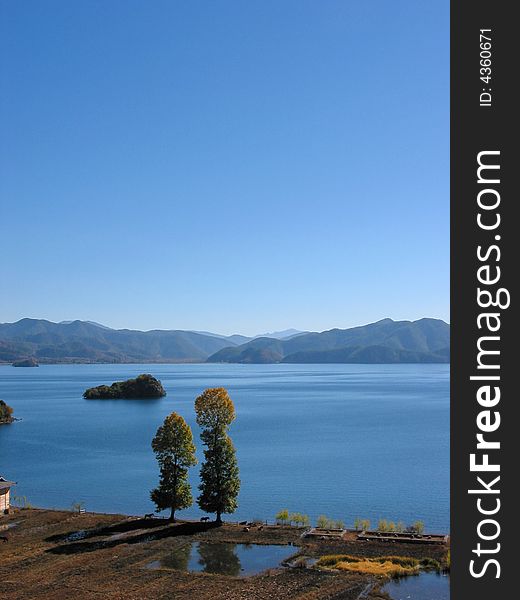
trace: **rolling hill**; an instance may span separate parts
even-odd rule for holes
[[[0,324],[0,361],[9,362],[23,358],[34,357],[41,363],[53,362],[203,362],[210,355],[223,348],[235,344],[232,339],[179,330],[155,330],[146,332],[126,329],[118,330],[108,328],[92,322],[78,321],[58,323],[37,319],[23,319],[15,323]]]
[[[218,351],[207,359],[208,362],[264,363],[280,362],[291,363],[421,363],[429,362],[449,363],[450,327],[444,321],[432,319],[423,319],[416,321],[394,321],[390,319],[385,319],[372,324],[343,330],[337,329],[316,333],[303,334],[284,340],[277,340],[270,338],[258,338],[244,344],[223,349]]]
[[[448,324],[440,320],[424,319],[412,322],[387,319],[364,326],[347,329],[334,329],[318,333],[288,331],[275,334],[288,336],[283,338],[265,336],[250,338],[240,335],[224,336],[207,332],[172,330],[141,331],[126,329],[112,329],[97,323],[78,320],[56,323],[45,320],[26,318],[14,323],[0,324],[0,362],[11,362],[32,357],[40,363],[83,362],[142,363],[176,362],[279,363],[408,363],[449,362],[450,329]]]

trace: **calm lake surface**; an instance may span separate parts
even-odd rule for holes
[[[322,513],[351,525],[356,516],[369,518],[375,525],[380,517],[410,523],[421,518],[429,531],[449,531],[449,365],[261,365],[201,364],[195,365],[45,365],[38,368],[0,367],[0,397],[13,407],[20,422],[0,427],[0,474],[18,482],[14,495],[25,496],[34,505],[46,507],[69,507],[73,501],[85,501],[86,510],[135,514],[153,512],[149,491],[157,484],[158,469],[150,444],[158,426],[172,410],[181,414],[193,429],[200,459],[202,454],[193,406],[195,397],[207,387],[226,386],[236,406],[237,418],[230,432],[236,446],[242,483],[238,510],[230,519],[273,519],[276,512],[283,508],[308,514],[313,520]],[[161,380],[168,395],[160,400],[83,400],[82,393],[88,387],[133,377],[141,373],[150,373]],[[178,516],[198,517],[202,514],[195,506]],[[196,497],[197,468],[193,468],[192,481]]]
[[[393,600],[449,600],[450,596],[450,579],[448,575],[434,572],[426,572],[418,575],[392,581],[383,587],[383,591],[387,592]]]

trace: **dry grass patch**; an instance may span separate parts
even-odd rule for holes
[[[316,563],[318,567],[322,567],[377,576],[395,578],[418,574],[420,567],[419,560],[409,557],[390,556],[371,558],[365,558],[349,555],[327,555],[320,558]]]

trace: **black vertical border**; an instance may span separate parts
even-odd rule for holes
[[[520,272],[519,224],[514,217],[520,198],[517,181],[520,165],[515,162],[519,151],[515,148],[518,129],[514,88],[518,86],[520,25],[513,15],[516,3],[500,0],[451,0],[451,337],[451,597],[456,600],[491,600],[520,596],[514,577],[520,574],[520,563],[513,539],[520,543],[520,529],[514,513],[520,504],[515,487],[519,480],[520,434],[517,406],[520,402],[514,371],[520,372],[518,337],[520,333],[515,315],[517,282]],[[500,345],[501,426],[497,436],[502,446],[492,455],[501,465],[500,497],[502,506],[496,517],[501,526],[500,536],[493,542],[480,541],[476,532],[479,521],[485,517],[479,514],[476,505],[477,496],[468,495],[468,489],[475,489],[476,474],[469,471],[469,455],[475,451],[477,427],[476,417],[480,409],[475,398],[478,385],[468,379],[477,372],[477,340],[480,334],[476,324],[479,311],[477,303],[477,270],[480,264],[477,258],[477,245],[489,246],[497,232],[483,232],[477,225],[477,195],[482,186],[477,184],[477,154],[486,150],[500,150],[500,215],[501,281],[498,287],[508,288],[511,294],[511,306],[506,310],[497,309],[501,316]],[[479,95],[487,85],[480,80],[480,28],[492,29],[492,52],[491,107],[479,107]],[[487,556],[499,559],[501,570],[500,578],[495,578],[496,569],[490,567],[483,577],[477,579],[470,574],[469,564],[479,541],[489,549],[497,541],[502,546],[497,554]]]

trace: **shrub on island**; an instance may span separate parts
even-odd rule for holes
[[[12,415],[14,410],[2,400],[0,400],[0,424],[7,424],[11,423],[15,420]]]
[[[103,385],[87,389],[82,396],[86,399],[150,399],[164,397],[166,393],[160,381],[149,374],[142,374],[134,379],[113,383],[109,386]]]

